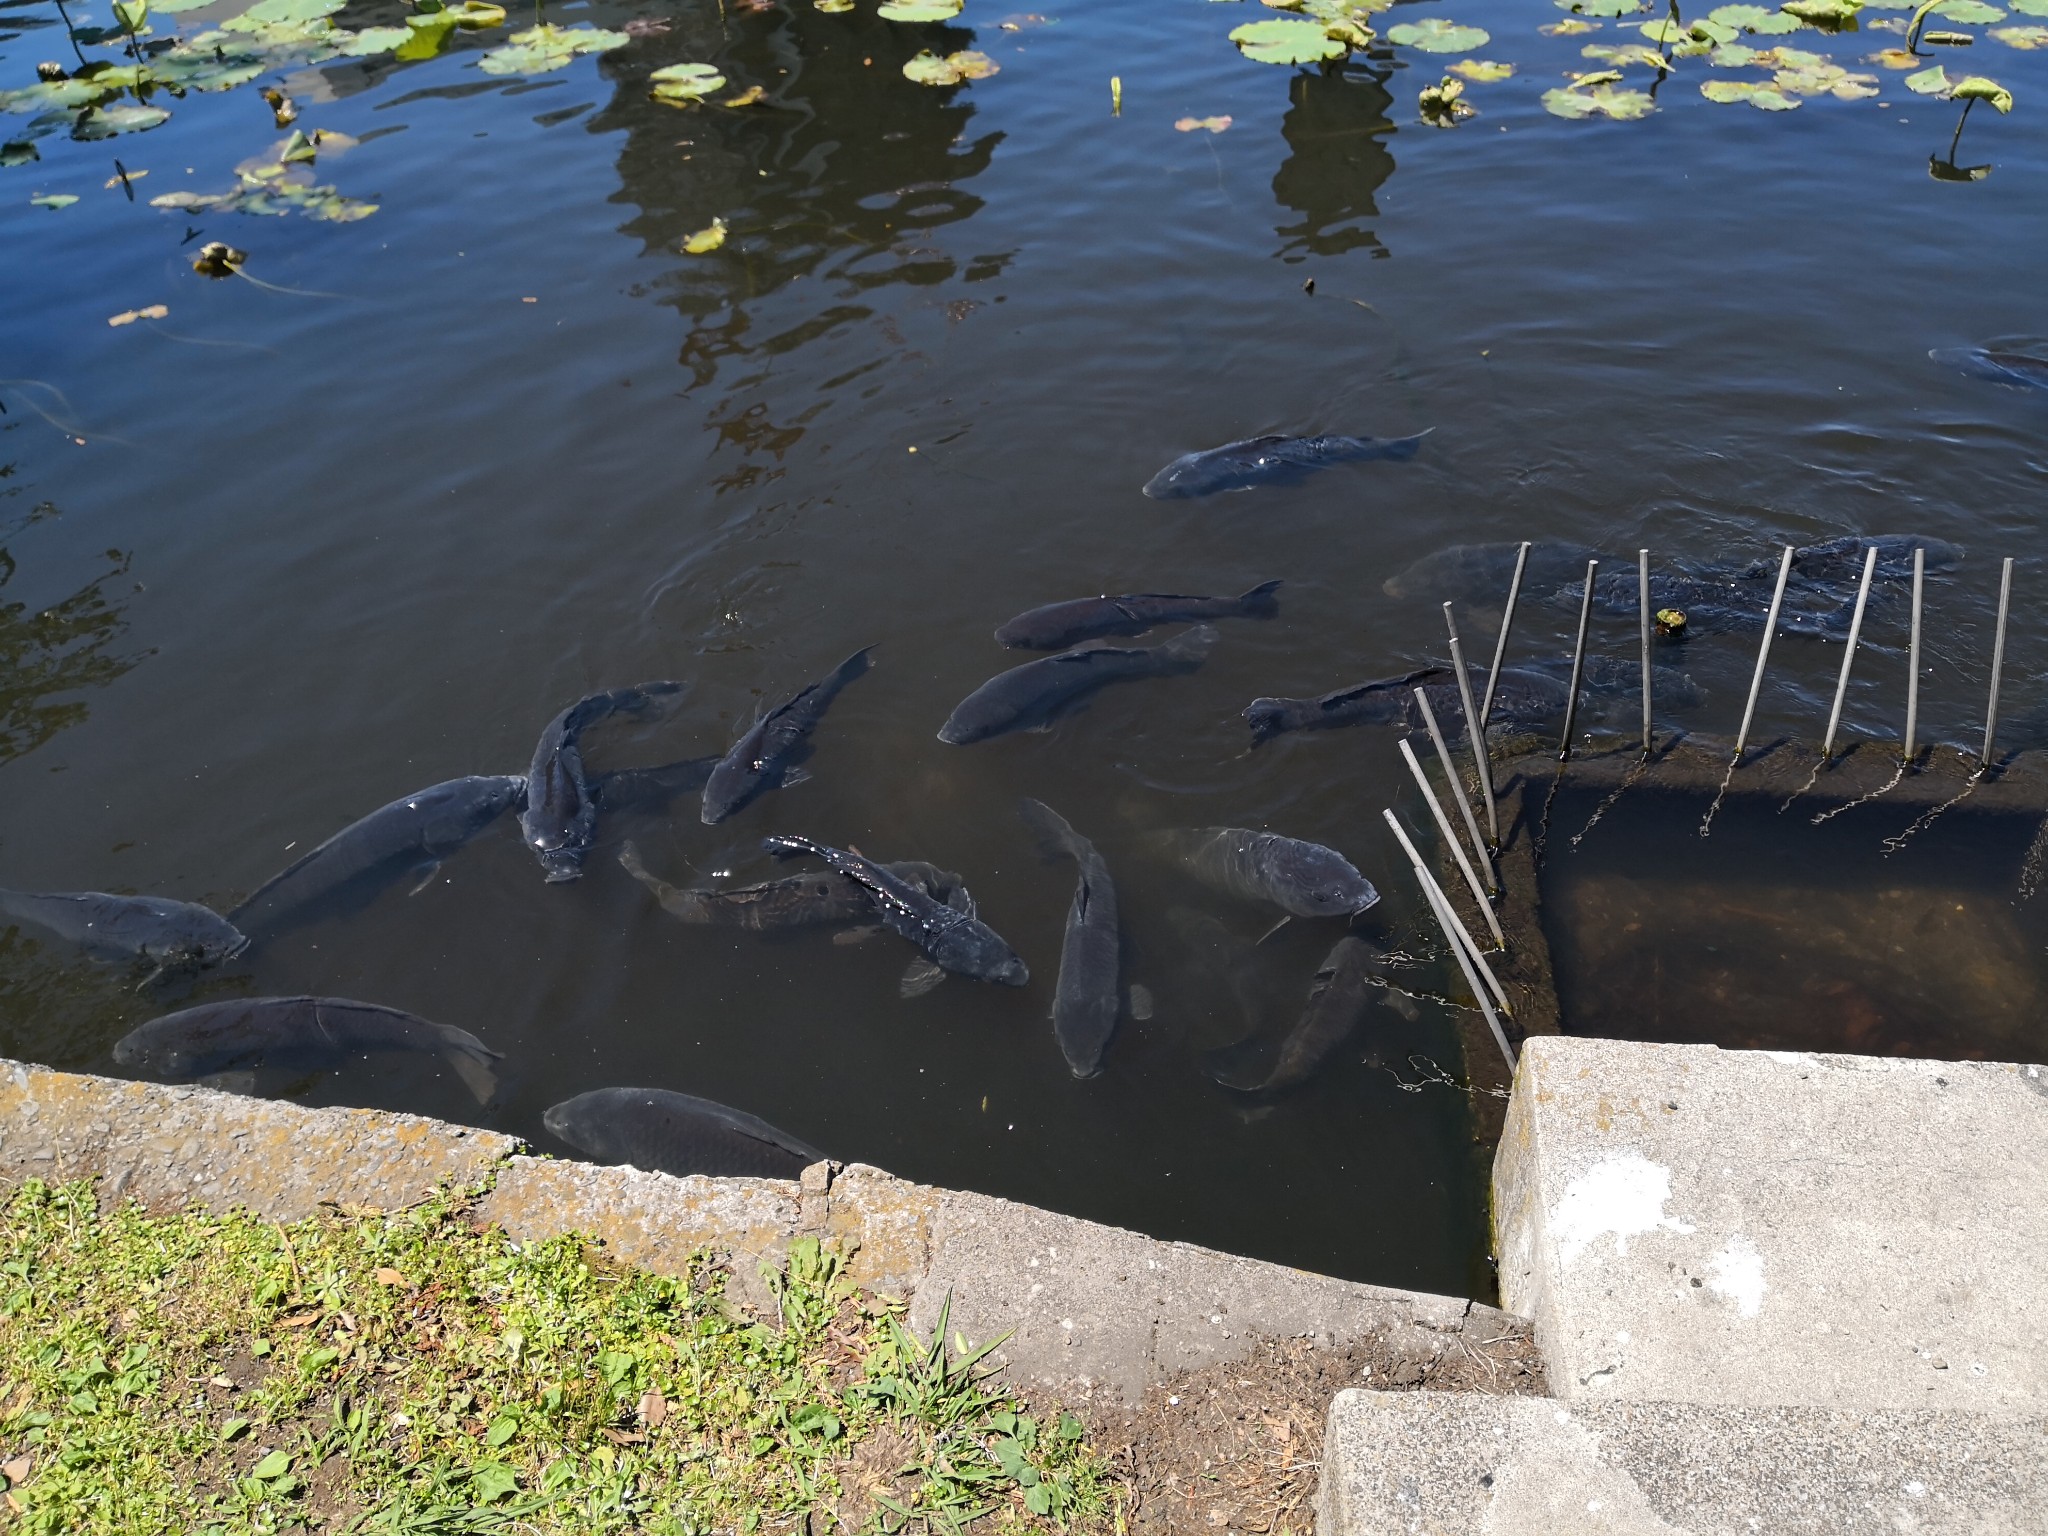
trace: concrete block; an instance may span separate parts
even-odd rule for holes
[[[1956,1412],[1724,1406],[1665,1402],[1561,1402],[1539,1398],[1346,1390],[1332,1404],[1318,1504],[1318,1536],[1712,1536],[1961,1536],[2038,1536],[2048,1521],[2048,1421]]]
[[[132,1197],[153,1211],[243,1206],[268,1219],[288,1222],[314,1214],[323,1203],[397,1210],[415,1204],[441,1182],[471,1187],[521,1144],[513,1137],[419,1117],[353,1109],[314,1109],[198,1088],[156,1085],[59,1072],[0,1058],[0,1186],[10,1189],[33,1177],[55,1182],[98,1175],[103,1198]]]
[[[2048,1070],[2035,1066],[1764,1052],[1553,1037],[1527,1041],[1494,1170],[1495,1238],[1503,1305],[1534,1320],[1553,1392],[1562,1397],[2048,1414],[2048,1266]]]

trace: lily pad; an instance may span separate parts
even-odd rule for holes
[[[712,66],[700,63],[680,63],[655,70],[649,76],[653,97],[674,103],[698,100],[726,85],[726,77]]]
[[[157,13],[172,14],[187,12],[216,2],[214,0],[152,0],[152,10]]]
[[[1691,40],[1691,30],[1689,24],[1667,17],[1641,24],[1638,30],[1653,43],[1664,44]]]
[[[1993,29],[1989,35],[2007,45],[2021,50],[2034,50],[2048,47],[2048,27],[2028,25]]]
[[[1921,67],[1925,61],[1921,56],[1902,49],[1885,49],[1869,57],[1868,61],[1890,70],[1909,70]]]
[[[1643,8],[1641,0],[1554,0],[1559,8],[1585,15],[1604,17],[1621,17],[1636,13]]]
[[[632,40],[628,34],[581,25],[564,28],[545,23],[512,35],[506,45],[484,52],[477,64],[483,72],[494,75],[536,75],[564,67],[578,54],[603,52],[625,46]]]
[[[1409,46],[1433,53],[1463,53],[1484,46],[1491,40],[1490,34],[1481,28],[1457,24],[1438,17],[1429,17],[1419,22],[1398,24],[1388,29],[1386,35],[1389,41],[1402,46]]]
[[[2008,0],[2008,8],[2014,13],[2030,15],[2048,16],[2048,0]]]
[[[1667,71],[1672,67],[1658,51],[1644,44],[1624,43],[1612,45],[1586,45],[1581,50],[1582,56],[1602,61],[1618,68],[1636,65]]]
[[[1840,66],[1830,63],[1799,69],[1780,69],[1774,77],[1775,88],[1788,95],[1803,96],[1830,95],[1843,100],[1864,99],[1878,95],[1878,81],[1876,76],[1852,74]]]
[[[1655,110],[1655,101],[1647,92],[1615,89],[1612,84],[1603,83],[1590,89],[1582,89],[1578,86],[1551,90],[1542,94],[1542,105],[1553,115],[1570,119],[1584,119],[1600,115],[1617,120],[1636,120]]]
[[[1735,43],[1718,45],[1709,55],[1709,63],[1717,67],[1737,68],[1747,67],[1768,59],[1769,50],[1762,50]]]
[[[85,141],[101,140],[154,128],[169,120],[171,115],[166,109],[132,104],[121,104],[102,108],[90,108],[83,112],[72,131],[72,138]]]
[[[1963,101],[1984,100],[2001,114],[2010,113],[2014,103],[2011,92],[1987,77],[1971,76],[1956,84],[1950,91],[1950,99]]]
[[[1701,93],[1712,101],[1723,103],[1745,102],[1761,110],[1780,111],[1796,109],[1801,103],[1796,99],[1783,94],[1767,83],[1714,79],[1701,84]]]
[[[999,67],[987,55],[969,50],[941,57],[926,49],[906,62],[902,70],[905,77],[916,83],[931,86],[950,86],[968,80],[983,78],[999,72]]]
[[[878,14],[885,20],[913,23],[942,22],[950,20],[959,14],[963,8],[963,0],[891,0],[879,8]]]
[[[842,14],[855,10],[853,0],[814,0],[814,9],[824,14]]]
[[[2004,19],[2005,12],[1980,0],[1942,0],[1932,9],[1932,14],[1962,25],[1983,25]]]
[[[1229,37],[1246,57],[1255,61],[1281,65],[1305,64],[1343,56],[1348,50],[1346,43],[1329,37],[1321,24],[1311,21],[1276,18],[1242,25],[1232,30]]]
[[[227,90],[257,78],[271,66],[263,54],[240,46],[233,47],[201,48],[181,45],[156,56],[151,62],[152,73],[163,84],[181,89],[206,92]]]
[[[1544,35],[1569,37],[1589,34],[1600,30],[1600,23],[1574,19],[1568,19],[1560,22],[1539,27],[1538,31]]]
[[[1903,83],[1908,90],[1924,95],[1937,95],[1946,94],[1951,84],[1942,67],[1938,65],[1904,77]]]
[[[688,237],[680,248],[686,254],[705,254],[718,249],[726,242],[728,228],[722,218],[715,218],[710,225]]]
[[[42,194],[30,198],[31,205],[52,210],[60,210],[79,202],[78,196],[71,194]]]
[[[1803,22],[1822,28],[1837,28],[1853,21],[1857,13],[1862,7],[1862,0],[1786,0],[1779,9]]]
[[[1467,80],[1481,83],[1494,82],[1510,78],[1514,72],[1513,64],[1492,61],[1466,59],[1448,65],[1449,72]]]
[[[257,33],[276,27],[302,27],[311,22],[320,21],[337,13],[344,8],[347,0],[260,0],[246,11],[219,24],[223,30],[242,33]]]
[[[73,109],[91,104],[108,94],[113,87],[98,84],[90,79],[68,79],[44,82],[10,91],[0,92],[0,111],[25,114],[53,109]]]
[[[33,162],[41,158],[32,141],[20,140],[0,144],[0,168],[10,168]]]
[[[337,46],[340,53],[348,57],[366,57],[394,50],[406,43],[413,34],[410,29],[401,26],[368,28],[352,33],[336,32]]]
[[[1768,10],[1762,6],[1751,4],[1734,4],[1720,6],[1708,13],[1707,20],[1738,28],[1743,31],[1764,35],[1782,35],[1797,31],[1801,24],[1798,18],[1776,10]]]

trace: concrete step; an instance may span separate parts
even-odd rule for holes
[[[1791,1406],[1746,1407],[1663,1401],[1577,1402],[1445,1393],[1379,1393],[1353,1389],[1339,1393],[1331,1409],[1318,1507],[1318,1536],[1779,1536],[1938,1536],[2037,1536],[2048,1528],[2048,1421],[1945,1410],[1838,1410]]]
[[[1503,1306],[1534,1320],[1553,1394],[1567,1399],[2048,1414],[2048,1125],[2048,1071],[2039,1066],[1745,1051],[1541,1036],[1526,1041],[1494,1170],[1495,1242]],[[2031,1528],[2048,1533],[2048,1508]]]

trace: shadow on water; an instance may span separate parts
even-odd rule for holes
[[[1375,196],[1396,168],[1387,140],[1395,130],[1388,114],[1394,102],[1385,85],[1389,74],[1354,66],[1320,72],[1298,72],[1289,80],[1289,106],[1281,125],[1290,153],[1275,172],[1271,188],[1278,203],[1302,216],[1296,222],[1277,225],[1282,260],[1298,264],[1310,256],[1331,257],[1362,249],[1377,259],[1390,255],[1373,228],[1379,214]]]
[[[89,705],[76,694],[113,683],[133,668],[143,656],[115,654],[111,649],[127,627],[120,603],[107,595],[107,585],[127,575],[131,556],[115,549],[105,553],[110,568],[54,603],[33,608],[26,601],[6,600],[6,590],[20,570],[12,550],[0,545],[0,764],[22,756],[87,718]]]

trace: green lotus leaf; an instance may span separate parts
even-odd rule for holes
[[[2005,12],[1980,0],[1942,0],[1932,9],[1932,14],[1963,25],[1983,25],[2004,19]]]
[[[814,9],[822,13],[831,14],[842,14],[855,10],[853,0],[814,0]]]
[[[681,63],[654,70],[649,77],[654,96],[671,101],[699,99],[726,86],[726,77],[711,65],[699,63]]]
[[[101,108],[89,108],[82,112],[79,120],[72,130],[72,138],[87,141],[101,140],[155,128],[170,119],[170,112],[162,108],[132,104],[120,104]]]
[[[580,25],[565,28],[544,23],[511,36],[506,45],[484,52],[477,64],[483,72],[494,75],[534,75],[565,67],[577,54],[607,51],[628,45],[631,39],[627,34]]]
[[[0,144],[0,168],[11,168],[39,160],[40,156],[33,142],[28,140],[13,140]]]
[[[256,78],[269,68],[268,60],[240,45],[236,46],[200,49],[181,45],[156,56],[151,61],[151,70],[156,79],[167,86],[202,92],[227,90]]]
[[[99,85],[92,80],[68,79],[59,81],[42,82],[15,90],[0,92],[0,111],[23,114],[53,109],[73,109],[91,104],[110,93],[111,87]]]
[[[1637,65],[1666,71],[1671,67],[1658,51],[1644,44],[1625,43],[1613,45],[1587,45],[1581,48],[1582,56],[1606,62],[1617,68]]]
[[[2034,50],[2048,47],[2048,27],[2028,25],[1993,29],[1989,35],[2007,45],[2021,50]]]
[[[1884,49],[1869,58],[1868,62],[1876,63],[1887,69],[1896,70],[1909,70],[1919,68],[1924,62],[1921,56],[1902,49]]]
[[[1876,76],[1852,75],[1844,68],[1831,63],[1799,69],[1781,69],[1776,73],[1773,83],[1778,90],[1788,95],[1801,96],[1835,95],[1838,99],[1853,100],[1874,96],[1878,93]]]
[[[1803,22],[1822,28],[1837,28],[1851,22],[1862,7],[1863,0],[1786,0],[1779,9]]]
[[[1398,24],[1387,29],[1387,39],[1397,45],[1414,47],[1432,53],[1464,53],[1486,45],[1491,35],[1481,28],[1457,24],[1438,17],[1430,17],[1418,22]]]
[[[1232,30],[1229,37],[1247,58],[1260,62],[1283,65],[1305,64],[1343,56],[1348,50],[1345,44],[1328,36],[1323,26],[1315,21],[1276,19],[1244,24]]]
[[[1722,44],[1713,49],[1709,57],[1711,64],[1718,67],[1737,68],[1749,66],[1767,58],[1769,50],[1761,50],[1739,44]]]
[[[2013,105],[2013,98],[2010,91],[1989,78],[1971,75],[1958,83],[1950,90],[1950,99],[1967,101],[1984,100],[2002,114],[2010,113]]]
[[[1710,80],[1702,84],[1701,91],[1709,100],[1722,103],[1745,102],[1761,110],[1780,111],[1796,109],[1800,104],[1796,98],[1787,96],[1765,83],[1748,81]]]
[[[408,27],[374,27],[351,33],[336,31],[335,36],[339,52],[346,57],[365,57],[394,50],[408,41],[414,35]]]
[[[1656,109],[1654,99],[1645,92],[1630,90],[1615,90],[1611,84],[1603,84],[1590,89],[1582,89],[1577,86],[1545,92],[1541,100],[1545,109],[1555,115],[1571,119],[1584,119],[1598,115],[1622,121],[1640,119]]]
[[[79,202],[78,196],[71,194],[43,194],[32,197],[30,201],[32,205],[52,210],[60,210]]]
[[[1327,23],[1351,23],[1363,25],[1375,14],[1391,8],[1395,0],[1293,0],[1292,5],[1278,8],[1291,8]]]
[[[903,76],[915,83],[930,86],[947,86],[959,83],[960,77],[945,58],[929,50],[919,52],[902,66]]]
[[[1643,8],[1641,0],[1555,0],[1556,5],[1561,9],[1587,15],[1605,17],[1621,17],[1636,13]]]
[[[198,9],[203,6],[213,4],[216,0],[152,0],[152,11],[162,14],[176,14]]]
[[[1690,34],[1694,39],[1719,44],[1733,41],[1742,32],[1739,27],[1715,20],[1710,16],[1691,23]]]
[[[346,0],[259,0],[246,11],[221,23],[222,30],[243,33],[259,33],[271,28],[303,28],[307,23],[321,21],[345,8]]]
[[[1690,28],[1688,24],[1667,17],[1641,24],[1638,29],[1651,42],[1660,44],[1680,42],[1690,38]]]
[[[963,7],[962,0],[892,0],[878,9],[882,19],[911,23],[945,22],[960,14]]]
[[[1349,49],[1364,49],[1370,46],[1375,36],[1372,30],[1358,21],[1346,19],[1326,21],[1324,27],[1326,36],[1345,45]]]
[[[2048,16],[2048,0],[2007,0],[2008,7],[2013,13],[2041,16]]]
[[[1575,18],[1569,18],[1560,22],[1539,27],[1537,31],[1547,36],[1561,36],[1565,37],[1587,35],[1600,29],[1602,23],[1590,22]]]
[[[1449,71],[1469,81],[1481,83],[1494,82],[1510,78],[1514,73],[1514,66],[1510,63],[1470,59],[1457,61],[1448,66]]]
[[[1737,28],[1743,31],[1765,35],[1780,35],[1797,31],[1801,24],[1797,18],[1753,4],[1733,4],[1720,6],[1708,13],[1706,20]]]
[[[1951,86],[1943,68],[1938,65],[1904,77],[1903,83],[1909,91],[1924,95],[1945,94]]]
[[[962,79],[971,80],[986,78],[1000,72],[1000,67],[987,54],[974,50],[962,50],[948,55],[946,61]]]

